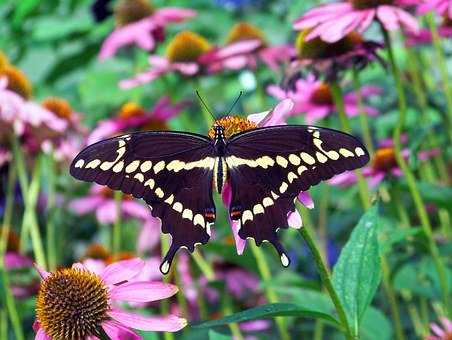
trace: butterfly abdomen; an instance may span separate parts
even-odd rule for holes
[[[216,190],[220,195],[227,178],[227,165],[223,157],[217,157],[215,163],[214,167],[213,180],[213,185]]]

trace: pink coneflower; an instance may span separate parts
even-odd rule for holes
[[[333,100],[330,86],[326,83],[316,79],[311,73],[306,79],[298,79],[295,83],[293,89],[285,90],[279,86],[275,85],[270,85],[267,89],[268,93],[279,100],[290,98],[294,103],[294,107],[291,113],[297,115],[304,114],[306,124],[311,124],[336,112],[336,108]],[[358,103],[358,95],[354,92],[349,92],[344,95],[344,101],[346,114],[350,117],[358,115],[360,111]],[[380,94],[382,89],[374,86],[363,86],[360,90],[362,98]],[[377,115],[378,111],[371,107],[364,105],[363,110],[367,115]]]
[[[115,14],[117,23],[117,27],[105,40],[102,45],[99,55],[99,59],[103,60],[111,57],[116,54],[119,49],[128,45],[136,45],[140,48],[149,51],[154,49],[157,41],[162,41],[164,38],[164,32],[165,28],[168,24],[181,22],[196,15],[196,12],[190,9],[180,8],[166,8],[154,9],[146,0],[121,0],[115,8]]]
[[[418,34],[408,34],[406,41],[408,46],[415,46],[420,45],[431,44],[433,40],[432,33],[429,29],[421,29]],[[437,29],[438,31],[438,35],[443,38],[452,38],[452,17],[444,17],[443,21]]]
[[[295,21],[294,29],[299,30],[312,29],[306,37],[307,41],[318,37],[327,42],[333,43],[341,39],[351,32],[356,31],[361,34],[366,30],[374,20],[379,21],[387,31],[392,31],[400,28],[404,28],[408,31],[418,32],[419,28],[417,21],[413,16],[399,6],[406,4],[396,0],[349,0],[351,1],[341,2],[323,5],[310,10],[301,17]]]
[[[452,1],[450,0],[423,0],[419,6],[418,5],[417,12],[420,14],[424,14],[430,11],[434,11],[439,14],[438,15],[452,19]]]
[[[387,140],[380,141],[380,146],[376,151],[370,165],[363,168],[362,173],[364,177],[368,178],[368,183],[371,188],[375,187],[386,178],[389,176],[397,177],[401,177],[403,174],[401,170],[398,166],[392,141],[392,139]],[[355,172],[347,171],[332,178],[329,182],[331,184],[341,186],[349,186],[354,184],[358,181]],[[424,161],[432,157],[436,156],[440,153],[439,149],[423,150],[417,154],[417,158],[421,161]],[[409,149],[405,149],[401,151],[404,158],[408,158],[410,155]]]
[[[77,214],[82,215],[89,214],[94,212],[99,223],[104,224],[113,224],[118,217],[117,203],[113,196],[113,191],[105,186],[93,185],[88,195],[84,197],[72,200],[69,204],[69,208]],[[143,252],[151,249],[160,242],[159,236],[161,224],[160,220],[153,217],[148,208],[128,195],[124,195],[120,206],[120,210],[122,214],[122,218],[134,218],[139,220],[142,224],[137,243],[138,251]]]
[[[445,317],[441,317],[440,320],[442,325],[440,325],[436,323],[431,323],[430,327],[432,332],[426,339],[429,340],[450,340],[452,337],[452,321]]]
[[[272,110],[250,115],[246,120],[240,117],[234,116],[228,116],[221,118],[219,123],[226,127],[225,136],[258,127],[278,125],[285,124],[284,119],[291,114],[294,104],[289,98],[282,101]],[[237,253],[242,254],[246,245],[246,240],[241,238],[238,233],[239,231],[239,222],[230,219],[230,223],[236,245]],[[288,225],[294,228],[300,228],[302,225],[301,217],[296,209],[294,212],[288,212]],[[229,207],[232,197],[232,191],[229,183],[226,183],[222,192],[222,199],[226,207]],[[298,197],[299,201],[308,208],[313,208],[314,204],[308,192],[301,192]]]
[[[34,328],[37,333],[34,339],[45,340],[54,338],[61,339],[99,339],[102,333],[107,334],[110,339],[118,340],[127,338],[134,339],[142,338],[129,328],[147,331],[162,331],[175,332],[187,326],[187,321],[174,315],[162,316],[146,316],[127,311],[117,306],[120,302],[141,303],[161,300],[173,296],[178,290],[176,286],[160,282],[140,281],[133,280],[144,267],[144,262],[138,258],[114,263],[108,266],[99,272],[90,271],[81,263],[74,264],[72,268],[60,269],[54,272],[50,273],[38,268],[42,280],[36,303],[36,322]]]
[[[212,57],[218,61],[209,66],[212,71],[226,69],[238,70],[247,67],[252,69],[256,68],[259,60],[276,72],[280,64],[289,62],[291,58],[295,56],[295,49],[289,45],[279,45],[269,46],[262,31],[255,26],[245,22],[240,22],[235,25],[229,33],[225,46],[215,50]]]
[[[166,96],[161,98],[150,111],[146,111],[139,105],[133,102],[129,102],[123,105],[118,112],[117,116],[113,118],[105,120],[99,122],[97,126],[88,137],[87,144],[91,144],[103,139],[133,130],[141,129],[146,130],[167,130],[167,121],[176,116],[187,104],[184,102],[180,102],[173,105],[168,97]]]
[[[148,83],[168,73],[174,72],[186,77],[191,77],[206,71],[211,60],[210,53],[212,47],[206,39],[198,34],[188,31],[182,31],[175,36],[169,43],[166,50],[166,56],[152,55],[148,58],[151,69],[136,76],[130,79],[122,80],[119,85],[121,88],[126,89]]]

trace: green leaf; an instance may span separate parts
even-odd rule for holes
[[[377,235],[378,221],[378,206],[372,206],[361,218],[358,224],[353,231],[348,241],[341,252],[338,262],[334,268],[333,275],[333,284],[345,309],[349,323],[355,335],[358,335],[360,322],[363,315],[373,298],[380,281],[381,276],[380,259]]]
[[[308,317],[316,319],[322,319],[339,327],[339,322],[331,315],[311,310],[294,304],[286,303],[274,303],[259,306],[227,316],[217,320],[208,321],[196,325],[192,325],[193,328],[206,328],[222,326],[232,323],[238,323],[251,320],[276,317],[279,316],[289,316]]]
[[[425,201],[428,202],[433,203],[439,206],[450,210],[451,206],[450,202],[452,202],[452,188],[448,187],[440,186],[434,184],[423,182],[418,182],[417,185]],[[401,184],[403,188],[408,189],[406,182],[404,180]]]
[[[366,310],[363,316],[361,323],[361,331],[363,340],[372,340],[376,339],[383,340],[389,340],[393,339],[393,329],[391,323],[388,319],[383,313],[383,312],[371,306]]]
[[[222,334],[213,330],[209,330],[208,336],[209,334],[209,340],[231,340],[232,338],[232,337],[228,335]]]

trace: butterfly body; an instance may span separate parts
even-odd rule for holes
[[[152,215],[162,220],[162,232],[172,234],[171,246],[164,258],[160,268],[163,273],[167,272],[178,249],[183,247],[192,252],[196,244],[204,244],[209,240],[212,226],[216,217],[216,209],[212,197],[214,188],[219,194],[228,183],[232,192],[229,208],[229,217],[238,224],[238,234],[242,239],[253,238],[258,245],[267,240],[277,249],[283,266],[289,265],[289,260],[277,236],[277,230],[288,228],[288,215],[295,210],[294,201],[299,193],[318,183],[344,171],[359,168],[368,163],[369,155],[361,142],[354,137],[338,131],[310,126],[285,125],[254,129],[230,135],[225,134],[225,125],[216,123],[213,127],[213,133],[210,137],[191,133],[150,131],[119,136],[88,146],[73,161],[70,171],[73,176],[81,180],[98,183],[145,200],[152,210]]]

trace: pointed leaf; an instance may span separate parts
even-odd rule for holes
[[[331,315],[324,313],[310,310],[294,304],[286,303],[274,303],[259,306],[227,316],[217,320],[208,321],[195,325],[191,326],[195,328],[206,328],[222,326],[232,323],[238,323],[257,319],[270,318],[280,316],[290,316],[307,317],[317,319],[322,319],[339,327],[338,321]]]
[[[377,235],[378,223],[378,207],[373,205],[361,218],[358,224],[353,231],[347,243],[341,253],[338,262],[334,268],[333,275],[333,284],[345,309],[349,322],[355,335],[358,335],[360,321],[363,315],[373,298],[380,281],[381,276],[380,259]]]

